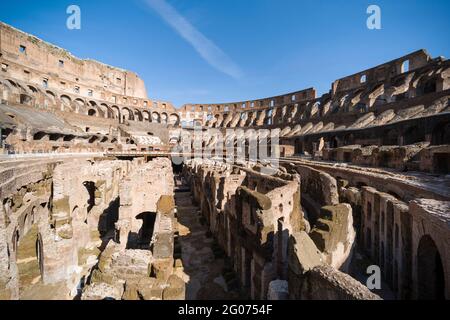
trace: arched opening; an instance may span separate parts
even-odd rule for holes
[[[149,122],[151,121],[151,117],[149,112],[147,111],[143,111],[142,114],[143,114],[143,118],[145,122]]]
[[[273,109],[270,109],[266,111],[265,125],[271,125],[273,120],[272,118],[273,114]]]
[[[95,109],[89,109],[88,112],[88,116],[96,116],[97,112]]]
[[[113,118],[115,119],[119,119],[120,121],[120,110],[118,106],[112,106],[112,110]]]
[[[83,110],[85,106],[85,101],[81,100],[83,99],[78,98],[74,100],[74,102],[76,106],[76,112],[79,113],[80,113],[80,110]]]
[[[17,244],[16,261],[18,273],[19,285],[19,297],[23,299],[28,299],[28,292],[32,291],[34,286],[42,281],[43,261],[44,258],[42,240],[39,234],[37,224],[34,224],[26,234],[22,236],[19,243]]]
[[[36,254],[40,272],[41,276],[43,275],[44,267],[44,253],[43,249],[42,238],[40,234],[38,234],[36,241]]]
[[[0,99],[4,100],[5,102],[9,100],[9,93],[10,89],[7,85],[0,82],[0,90],[1,96],[0,94]]]
[[[99,108],[101,112],[101,116],[105,118],[109,118],[113,117],[112,111],[111,110],[108,105],[107,105],[103,103],[97,108]]]
[[[123,108],[122,111],[122,121],[131,120],[133,120],[133,116],[132,112],[128,109],[127,108]]]
[[[360,81],[361,85],[362,84],[366,83],[367,79],[367,77],[364,73],[362,76],[361,74]]]
[[[160,121],[160,117],[159,113],[155,112],[153,112],[152,115],[152,122],[158,123],[162,122]]]
[[[16,252],[17,252],[19,241],[20,237],[19,230],[15,230],[13,234],[12,241],[13,251]]]
[[[20,94],[20,104],[31,105],[32,101],[32,97],[26,94]]]
[[[167,124],[168,118],[168,117],[167,113],[162,113],[161,116],[161,123],[166,124]]]
[[[134,117],[136,121],[140,121],[141,122],[143,121],[143,117],[141,112],[139,110],[135,110],[134,115],[136,117]]]
[[[70,97],[66,95],[62,95],[60,98],[61,102],[61,111],[64,111],[66,108],[71,109],[71,101],[72,101]]]
[[[409,60],[405,60],[405,62],[404,60],[401,66],[401,71],[402,73],[409,72],[410,68],[410,62]]]
[[[176,114],[171,114],[169,118],[169,120],[170,124],[174,126],[178,126],[180,121],[179,118],[180,117]]]
[[[368,108],[367,104],[363,103],[359,102],[361,103],[357,103],[355,107],[355,110],[360,113],[364,113],[368,112],[369,108]]]
[[[33,135],[33,140],[42,140],[47,134],[44,132],[38,132]]]
[[[437,87],[436,80],[437,79],[433,78],[425,81],[420,84],[417,89],[417,95],[423,95],[436,92]]]
[[[445,279],[441,256],[431,236],[426,235],[421,238],[419,243],[417,255],[418,285],[418,299],[430,300],[445,299]]]
[[[334,149],[334,148],[338,148],[338,141],[337,137],[333,137],[330,139],[329,148]]]
[[[37,93],[38,91],[34,86],[28,85],[28,87],[32,92],[33,93]]]
[[[17,88],[17,84],[13,81],[9,79],[6,79],[7,82],[15,88]]]

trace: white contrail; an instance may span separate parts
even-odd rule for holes
[[[164,0],[146,0],[146,3],[154,9],[166,22],[200,54],[200,56],[212,66],[222,72],[234,78],[240,78],[242,73],[239,67],[212,41],[205,36],[199,31],[173,7]]]

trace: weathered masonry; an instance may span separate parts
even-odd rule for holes
[[[0,22],[0,299],[140,299],[144,300],[179,299],[450,299],[450,62],[443,57],[433,58],[423,49],[332,82],[329,92],[318,97],[313,87],[273,97],[228,103],[187,104],[177,109],[169,102],[149,98],[143,80],[135,73],[95,61],[76,58],[67,51]],[[382,290],[370,290],[366,285],[368,266],[380,267]],[[182,162],[173,162],[182,151],[186,151]],[[270,159],[254,157],[263,150]]]

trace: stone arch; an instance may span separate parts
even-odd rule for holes
[[[16,256],[16,261],[21,263],[17,263],[17,276],[20,288],[27,288],[42,280],[44,265],[43,261],[44,257],[43,252],[43,242],[37,224],[34,224],[26,233],[22,234],[20,241],[17,245]]]
[[[417,87],[416,92],[418,96],[436,92],[437,90],[437,77],[431,77],[433,78],[424,79],[420,80]]]
[[[17,252],[18,245],[20,240],[20,233],[18,229],[15,229],[12,236],[12,240],[11,240],[13,252]]]
[[[136,109],[135,111],[134,109],[134,118],[137,122],[138,121],[142,122],[143,120],[143,116],[141,111]]]
[[[31,85],[26,86],[30,89],[33,94],[37,93],[39,91],[36,89],[37,88]]]
[[[55,105],[56,103],[56,94],[53,92],[49,90],[47,90],[44,95],[45,99],[44,103],[47,104],[47,99],[49,99],[52,105]]]
[[[32,105],[33,99],[30,95],[23,93],[21,93],[19,97],[20,97],[20,104],[28,105],[30,106]]]
[[[76,98],[74,101],[75,106],[76,108],[75,112],[78,113],[79,113],[84,109],[86,105],[85,101],[80,98]]]
[[[153,112],[152,115],[152,122],[159,123],[161,123],[161,118],[159,113],[157,112]]]
[[[14,81],[10,79],[6,79],[6,82],[11,86],[9,86],[13,91],[17,92],[18,88],[18,84]]]
[[[97,111],[95,108],[90,108],[88,111],[88,116],[93,116],[97,117],[98,116]]]
[[[72,99],[67,95],[62,95],[60,96],[61,104],[61,111],[64,111],[66,108],[71,109],[71,107]]]
[[[133,114],[130,109],[129,109],[125,107],[123,107],[121,113],[122,117],[122,121],[129,120],[134,120]]]
[[[40,132],[36,132],[33,136],[33,140],[41,140],[47,136],[47,133],[46,133],[42,131],[38,131]]]
[[[142,220],[142,224],[140,229],[137,234],[134,235],[134,239],[130,238],[128,242],[127,247],[132,248],[136,248],[145,249],[149,248],[152,240],[157,213],[155,212],[142,212],[136,216],[136,220]]]
[[[112,111],[112,115],[113,119],[119,119],[120,121],[121,113],[119,107],[115,105],[114,105],[111,107]]]
[[[42,279],[44,276],[44,253],[42,237],[40,233],[38,233],[36,241],[36,255],[38,263],[40,273]]]
[[[36,218],[37,211],[36,207],[33,207],[31,211],[30,220],[32,225],[33,224],[36,222],[36,220],[37,216]]]
[[[418,298],[428,300],[445,299],[445,276],[441,256],[435,243],[431,236],[425,234],[420,240],[417,252],[417,268],[418,290]]]
[[[26,234],[30,228],[31,226],[31,218],[30,214],[26,213],[23,218],[21,227],[22,232],[20,233],[25,234]]]
[[[146,122],[151,122],[151,115],[149,111],[145,110],[143,112],[142,110],[143,120]]]
[[[99,111],[101,111],[101,116],[103,116],[105,118],[112,118],[112,113],[111,109],[107,104],[103,103],[98,106]]]
[[[168,114],[164,112],[162,113],[161,114],[161,123],[167,124],[168,120]]]
[[[178,114],[174,113],[172,113],[169,117],[169,123],[174,126],[178,126],[180,122],[180,118]]]

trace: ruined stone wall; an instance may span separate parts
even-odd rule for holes
[[[358,246],[370,259],[374,264],[380,266],[383,278],[395,294],[398,299],[429,298],[435,298],[438,291],[441,297],[448,296],[448,281],[445,276],[448,268],[448,241],[450,234],[448,227],[444,224],[448,217],[448,202],[425,199],[414,200],[407,203],[401,201],[392,195],[381,192],[371,187],[364,186],[360,189],[343,185],[339,190],[341,198],[351,204],[354,214],[355,227],[358,235]],[[435,245],[427,250],[435,250],[429,258],[438,261],[435,271],[442,267],[442,289],[431,288],[423,289],[421,283],[433,283],[433,271],[419,281],[418,268],[419,242],[428,237]],[[432,232],[432,228],[438,228]]]
[[[319,269],[306,274],[295,272],[296,267],[289,265],[288,274],[294,274],[293,278],[288,280],[290,286],[292,280],[295,288],[304,288],[304,292],[292,293],[294,298],[303,297],[309,299],[331,297],[338,299],[363,299],[374,296],[365,287],[341,271],[352,272],[351,261],[356,244],[359,252],[367,256],[371,263],[380,266],[384,281],[399,299],[419,298],[418,288],[425,285],[417,279],[418,271],[414,269],[413,259],[418,260],[417,246],[423,237],[431,237],[436,245],[436,254],[442,262],[442,271],[441,276],[445,277],[447,265],[446,249],[440,237],[447,238],[448,230],[441,221],[447,216],[435,220],[433,225],[440,226],[438,231],[427,231],[413,232],[414,217],[410,213],[411,206],[425,215],[432,215],[433,210],[445,211],[446,202],[435,202],[426,200],[417,207],[414,201],[408,204],[399,200],[394,196],[366,186],[359,187],[349,186],[348,182],[339,177],[338,181],[328,174],[307,166],[291,163],[288,172],[294,171],[300,175],[300,181],[310,186],[303,191],[311,193],[320,210],[317,219],[311,223],[310,231],[306,228],[302,242],[310,243],[316,254],[317,265],[324,265],[333,269],[323,270]],[[223,243],[228,244],[226,253],[245,266],[251,253],[247,245],[238,250],[230,249],[238,243],[252,244],[252,238],[247,233],[256,233],[261,241],[253,243],[258,254],[253,253],[250,270],[261,272],[264,278],[269,268],[264,269],[258,263],[264,255],[265,240],[270,241],[267,235],[276,230],[262,220],[262,225],[269,227],[261,233],[252,225],[250,215],[253,207],[259,208],[262,217],[268,217],[276,211],[267,210],[276,199],[267,197],[267,190],[276,179],[270,178],[263,184],[259,185],[258,174],[248,169],[236,167],[232,175],[228,175],[241,183],[234,194],[235,214],[229,213],[229,222],[224,225],[236,226],[242,230],[240,237],[236,237],[234,232],[229,232],[231,239]],[[201,175],[191,174],[191,178],[197,199],[201,201],[205,186],[204,181],[218,173],[219,169],[214,172],[214,166],[203,167],[197,163]],[[300,248],[289,255],[304,262],[310,254],[300,252],[311,249]],[[248,275],[238,268],[244,283]],[[215,234],[220,238],[222,228],[214,228]],[[276,234],[273,239],[273,253],[277,249]],[[276,270],[276,259],[275,254],[271,266],[272,270]],[[216,187],[211,189],[216,191],[212,196],[223,199],[228,197],[218,196]],[[327,202],[323,200],[326,195],[332,204],[326,206]],[[213,220],[215,215],[208,212],[209,219]],[[296,231],[291,229],[288,234],[292,235]],[[237,172],[245,173],[245,177],[240,176]],[[348,283],[349,289],[341,284]],[[277,194],[289,194],[285,191]],[[316,282],[322,285],[313,286]],[[442,291],[446,295],[446,287]],[[357,235],[358,241],[354,242]],[[306,254],[306,258],[301,255]]]
[[[160,209],[158,206],[161,205],[160,200],[162,196],[169,196],[173,197],[173,190],[174,186],[171,162],[166,158],[157,158],[148,163],[142,163],[142,160],[136,159],[134,161],[136,167],[120,186],[120,209],[118,222],[120,235],[120,244],[124,249],[129,241],[134,241],[142,227],[143,220],[139,220],[139,215],[145,212],[149,212],[156,215]],[[157,231],[158,226],[161,222],[161,217],[157,215],[154,231]],[[136,181],[142,181],[137,184]]]
[[[184,299],[185,282],[175,274],[181,274],[174,264],[174,234],[177,228],[173,190],[174,186],[171,162],[165,158],[159,158],[145,164],[142,160],[129,161],[111,160],[103,158],[81,158],[60,160],[32,160],[28,163],[15,161],[0,162],[0,175],[5,178],[0,185],[0,281],[2,285],[0,299],[71,299],[78,297],[85,299],[115,298],[120,299]],[[135,232],[141,242],[135,242],[125,231],[131,234]],[[144,217],[141,213],[150,214]]]
[[[300,198],[299,181],[292,177],[288,180],[269,176],[250,169],[238,166],[232,167],[213,162],[193,160],[185,168],[185,173],[192,186],[194,198],[200,205],[211,230],[227,254],[233,261],[233,265],[239,276],[242,286],[247,288],[252,298],[266,298],[269,283],[277,273],[281,277],[286,276],[287,242],[289,232],[303,227],[301,210],[299,206]]]
[[[333,177],[326,173],[303,165],[286,164],[285,167],[292,172],[297,172],[301,178],[302,194],[302,205],[307,209],[309,221],[315,222],[319,214],[321,207],[329,205],[335,205],[339,203],[339,199],[336,181]]]
[[[0,251],[2,256],[2,280],[5,288],[1,297],[14,299],[21,298],[35,299],[41,294],[50,298],[54,290],[54,296],[64,299],[75,296],[80,281],[96,263],[98,252],[97,248],[101,243],[99,230],[106,228],[107,220],[105,216],[109,214],[110,207],[117,197],[119,180],[128,172],[126,163],[108,161],[96,163],[84,160],[70,161],[32,160],[30,164],[20,166],[20,162],[12,166],[2,162],[3,174],[10,177],[1,185],[2,213],[2,247]],[[87,181],[92,182],[92,190],[87,190]]]
[[[84,288],[81,298],[85,300],[110,298],[120,300],[164,300],[185,299],[185,282],[179,277],[180,273],[174,262],[174,234],[177,228],[177,221],[175,217],[175,207],[173,193],[173,177],[170,159],[158,158],[147,163],[137,160],[133,161],[133,167],[129,175],[120,187],[120,207],[118,219],[115,225],[116,237],[110,240],[105,249],[101,254],[98,265],[93,271],[90,283]]]
[[[298,280],[300,276],[291,277],[295,268],[290,261],[301,259],[302,254],[308,254],[302,249],[292,251],[294,246],[289,240],[293,235],[301,231],[304,236],[304,243],[310,243],[316,252],[318,261],[322,264],[330,267],[337,276],[330,276],[330,272],[324,273],[310,273],[307,277],[320,277],[324,284],[318,292],[307,297],[306,293],[302,293],[304,299],[328,295],[341,298],[346,297],[358,297],[358,293],[350,293],[352,288],[346,289],[344,284],[335,284],[331,278],[351,279],[349,275],[341,274],[339,269],[348,271],[355,240],[352,210],[350,204],[339,204],[336,182],[332,177],[307,167],[301,168],[298,172],[294,170],[294,175],[281,171],[272,170],[272,177],[259,171],[271,171],[259,165],[235,166],[231,167],[210,161],[193,160],[185,165],[184,174],[191,184],[195,199],[201,206],[204,215],[212,232],[233,262],[234,268],[239,277],[241,286],[247,289],[252,298],[264,299],[284,295],[279,291],[286,287],[279,283],[288,282],[289,292],[295,297],[298,281],[302,281],[302,285],[305,289],[310,278]],[[303,182],[318,185],[315,191],[334,190],[334,204],[319,206],[320,213],[311,227],[306,215],[303,214],[300,189]],[[371,297],[371,293],[359,283],[352,285],[365,294],[359,298]],[[226,189],[222,188],[223,182],[228,182]],[[277,284],[271,285],[276,280]]]
[[[371,292],[363,285],[350,276],[329,266],[324,265],[322,266],[318,266],[310,270],[304,277],[300,283],[292,279],[292,286],[294,292],[291,297],[292,299],[301,300],[379,300],[380,298]]]

